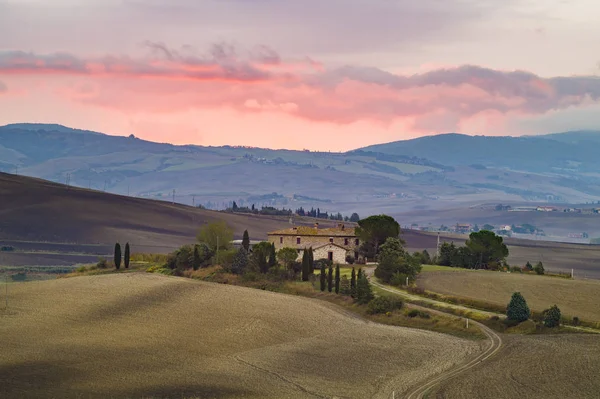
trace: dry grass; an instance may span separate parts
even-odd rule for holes
[[[429,397],[465,399],[476,398],[486,399],[539,398],[597,398],[600,391],[600,379],[597,374],[600,369],[600,337],[589,335],[563,335],[503,336],[505,346],[500,353],[478,367],[451,380]]]
[[[464,360],[481,349],[479,343],[435,333],[370,323],[350,315],[339,308],[321,301],[233,286],[203,283],[191,279],[168,277],[145,273],[125,273],[11,285],[9,312],[1,313],[0,337],[3,347],[0,359],[0,382],[4,398],[41,397],[150,397],[288,398],[311,397],[308,391],[323,396],[388,398],[394,389],[398,394],[413,384]]]
[[[594,322],[600,322],[600,307],[597,300],[600,296],[600,281],[590,280],[573,280],[521,274],[480,271],[465,271],[463,272],[430,272],[421,274],[417,281],[418,286],[434,292],[475,300],[487,302],[497,305],[504,306],[508,303],[513,292],[521,292],[524,296],[532,310],[539,312],[555,304],[559,306],[564,316],[576,316],[583,320]]]

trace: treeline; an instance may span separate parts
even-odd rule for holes
[[[438,265],[471,269],[482,269],[497,270],[508,265],[505,260],[509,253],[507,246],[503,242],[503,238],[488,230],[482,230],[482,231],[471,233],[468,239],[463,247],[458,247],[453,243],[443,243],[440,248],[439,253],[439,257],[435,260]]]
[[[350,217],[344,216],[338,212],[337,214],[325,212],[321,212],[320,208],[315,209],[311,208],[310,210],[306,210],[302,207],[298,208],[295,212],[298,216],[306,216],[316,218],[332,220],[353,222],[357,222],[361,219],[357,213],[353,213]]]
[[[353,213],[350,217],[342,215],[341,213],[335,213],[321,212],[320,208],[311,208],[310,210],[306,210],[302,207],[295,210],[284,208],[280,209],[270,206],[262,206],[260,209],[253,204],[250,206],[238,206],[236,201],[232,201],[232,206],[226,209],[225,212],[240,213],[245,213],[276,216],[290,216],[294,215],[311,217],[321,219],[338,221],[357,222],[361,219],[357,213]]]

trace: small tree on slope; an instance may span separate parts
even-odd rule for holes
[[[117,243],[115,244],[114,255],[114,263],[117,270],[121,269],[120,268],[122,258],[121,253],[121,247],[119,243]]]
[[[521,322],[528,320],[530,316],[530,310],[528,306],[524,297],[519,292],[515,292],[512,296],[510,301],[507,307],[507,318],[514,321]]]
[[[356,285],[357,281],[355,268],[353,266],[351,274],[350,287],[350,293],[351,297],[356,299],[356,293],[357,295],[356,288],[357,288]]]
[[[314,274],[314,256],[313,249],[311,246],[308,251],[309,257],[309,274]]]
[[[558,305],[554,305],[550,308],[545,310],[544,313],[544,324],[545,326],[550,328],[557,327],[560,325],[561,313],[560,309],[556,306]]]
[[[242,245],[242,246],[248,253],[250,246],[250,240],[248,230],[245,230],[243,234]]]
[[[325,265],[323,264],[321,265],[320,274],[320,287],[321,291],[325,291],[326,287],[326,272]]]
[[[126,269],[128,269],[130,264],[130,248],[129,243],[126,243],[124,255],[124,265]]]
[[[331,292],[332,292],[333,288],[333,270],[332,266],[329,266],[327,280],[328,291]]]
[[[368,280],[364,272],[359,270],[359,276],[357,282],[357,302],[360,304],[366,304],[370,302],[374,297],[373,293]]]
[[[200,268],[201,264],[201,259],[199,254],[198,245],[196,245],[194,246],[193,257],[193,270],[197,270]]]
[[[303,253],[302,262],[302,281],[308,281],[309,277],[309,272],[310,264],[309,266],[310,258],[309,251],[304,249]]]
[[[336,265],[335,274],[335,293],[338,294],[339,294],[340,288],[340,266],[338,265]]]

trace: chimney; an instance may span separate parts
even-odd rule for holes
[[[319,228],[319,224],[320,223],[316,222],[315,221],[314,228],[318,229]]]
[[[338,223],[338,229],[342,230],[343,231],[345,230],[345,226],[344,223]]]

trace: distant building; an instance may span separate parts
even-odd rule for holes
[[[268,240],[275,244],[276,250],[288,247],[296,249],[298,253],[298,259],[301,259],[304,250],[313,247],[314,260],[323,259],[328,259],[336,263],[345,264],[347,255],[351,256],[358,260],[359,256],[358,249],[360,245],[360,240],[357,236],[354,228],[346,228],[342,222],[333,228],[320,228],[318,223],[315,223],[314,227],[306,226],[296,226],[291,228],[275,231],[268,233]]]
[[[471,232],[472,228],[471,224],[459,224],[457,223],[455,227],[455,232],[458,233],[463,234]]]

